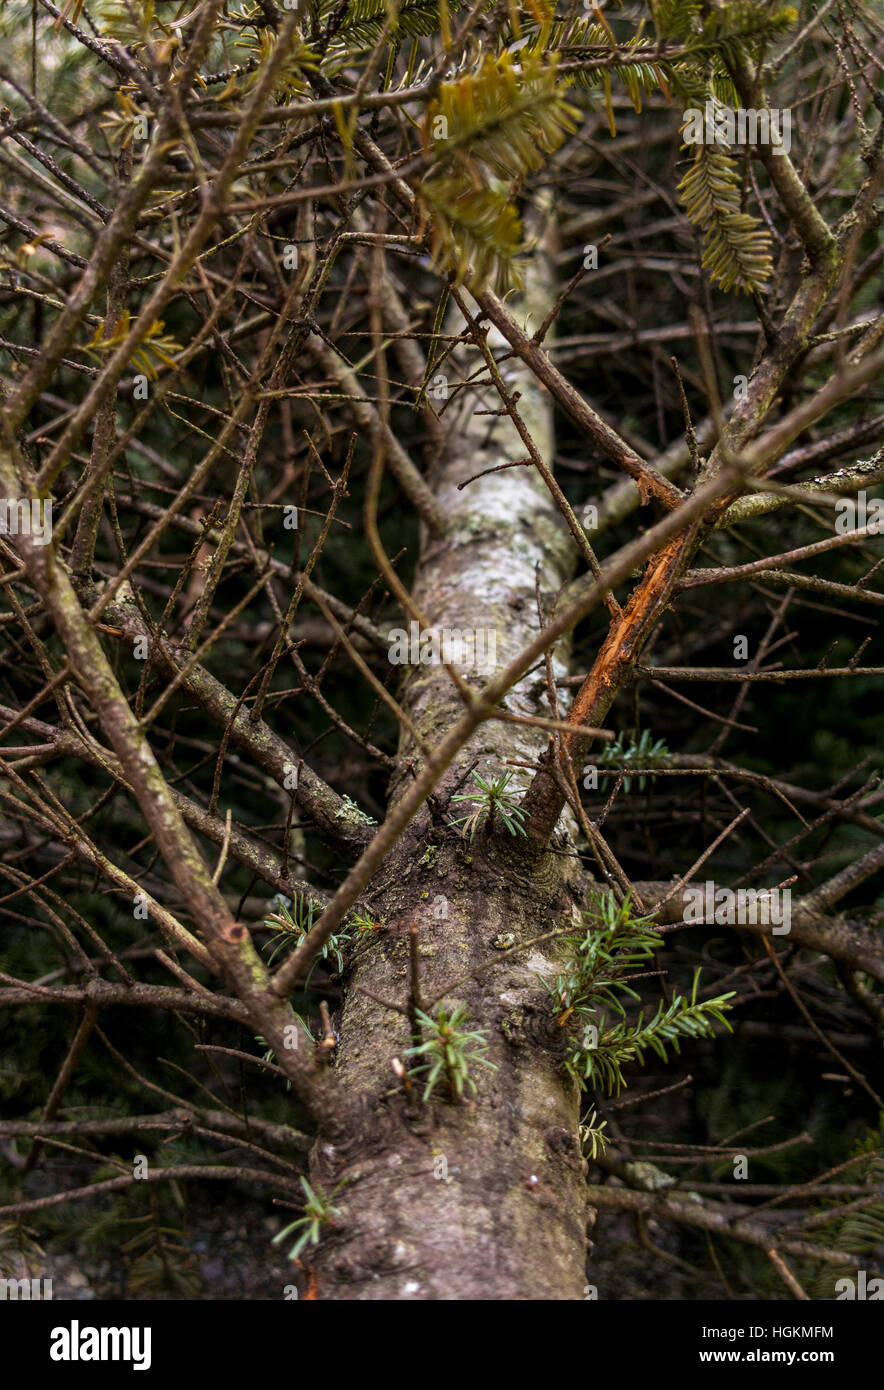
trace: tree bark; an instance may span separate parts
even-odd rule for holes
[[[554,973],[547,947],[496,959],[494,947],[530,940],[567,922],[577,890],[573,859],[556,852],[536,852],[500,825],[467,841],[449,822],[472,807],[448,799],[470,791],[469,769],[491,778],[513,761],[536,759],[548,735],[528,725],[485,723],[461,750],[426,808],[396,845],[373,892],[372,908],[384,927],[358,954],[344,994],[337,1065],[340,1081],[354,1103],[353,1139],[335,1147],[321,1135],[313,1153],[313,1174],[326,1191],[341,1181],[342,1222],[321,1244],[316,1263],[321,1297],[336,1299],[564,1299],[581,1297],[585,1249],[583,1167],[578,1138],[578,1095],[562,1075],[545,992],[537,977]],[[453,630],[493,629],[497,638],[498,667],[538,632],[537,577],[546,610],[572,571],[573,545],[554,502],[534,467],[509,468],[461,485],[476,474],[525,455],[511,420],[472,411],[500,406],[492,390],[458,393],[443,454],[431,482],[448,520],[445,538],[425,539],[412,596],[432,625]],[[488,1058],[498,1070],[475,1067],[477,1094],[454,1106],[438,1087],[427,1107],[420,1105],[422,1082],[415,1078],[410,1098],[391,1067],[411,1044],[408,1018],[376,1001],[402,999],[410,975],[410,924],[416,925],[420,1004],[428,1012],[462,1003],[469,1011],[468,1027],[488,1030]],[[419,736],[436,743],[462,711],[462,700],[443,665],[411,667],[400,698]],[[506,364],[507,389],[521,392],[518,408],[545,460],[553,460],[550,402],[527,367]],[[541,665],[513,688],[503,704],[513,715],[544,715],[545,671]],[[521,307],[533,330],[551,304],[545,256],[537,255]],[[391,788],[392,801],[407,783],[420,754],[404,732]],[[466,676],[479,689],[483,675]],[[563,652],[553,658],[561,676]],[[491,348],[504,342],[492,332]]]

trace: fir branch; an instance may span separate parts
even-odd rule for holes
[[[678,193],[691,222],[702,231],[704,240],[702,263],[713,281],[725,291],[736,290],[751,294],[762,290],[773,269],[769,237],[760,220],[740,209],[740,178],[736,162],[723,142],[696,145],[692,166],[678,185]]]
[[[497,58],[486,57],[478,68],[440,86],[437,96],[429,103],[422,128],[424,147],[432,167],[418,191],[431,217],[435,262],[455,270],[459,282],[470,273],[476,288],[483,288],[493,275],[501,291],[520,276],[514,261],[522,242],[522,225],[513,201],[518,184],[529,172],[536,172],[574,129],[577,113],[563,98],[563,83],[553,63],[527,53],[518,67],[510,53]]]

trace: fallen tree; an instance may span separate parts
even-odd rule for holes
[[[838,1273],[869,1261],[880,1219],[880,1062],[884,941],[871,890],[884,862],[875,743],[859,706],[882,676],[859,639],[831,666],[825,644],[882,605],[876,488],[884,479],[875,396],[884,319],[871,302],[884,175],[878,80],[884,29],[864,5],[844,10],[845,28],[760,4],[662,5],[612,18],[492,5],[229,7],[56,6],[43,0],[40,24],[64,62],[30,88],[5,68],[0,159],[15,191],[3,256],[0,486],[5,502],[0,776],[6,849],[0,1002],[12,1044],[36,1008],[51,1031],[51,1082],[27,1044],[4,1137],[15,1249],[29,1257],[23,1222],[146,1179],[264,1183],[298,1213],[284,1230],[302,1287],[325,1299],[572,1299],[619,1275],[601,1239],[607,1212],[628,1213],[644,1250],[679,1269],[682,1297],[729,1284],[716,1255],[698,1269],[694,1233],[761,1252],[766,1263],[727,1270],[745,1290],[830,1298]],[[860,1102],[847,1149],[832,1118],[745,1154],[742,1120],[699,1138],[688,1085],[656,1075],[676,1058],[712,1069],[745,1046],[740,1022],[789,1031],[797,1014],[806,1040],[794,1082],[811,1088],[825,1064]],[[808,72],[839,89],[848,117],[821,105],[791,150],[780,135],[741,149],[717,131],[691,145],[689,111],[789,111]],[[128,1008],[192,1021],[172,1092],[121,1020]],[[122,1065],[133,1093],[162,1092],[163,1111],[81,1116],[97,1054]],[[238,1163],[129,1161],[112,1138],[154,1135],[245,1151]],[[842,743],[779,751],[795,681],[819,691],[820,726]],[[784,1170],[777,1209],[736,1161],[815,1144],[808,1168]],[[655,1137],[651,1161],[619,1112],[642,1066]],[[236,1066],[253,1078],[232,1107],[229,1098]],[[859,1245],[844,1204],[868,1214]],[[22,55],[33,36],[5,19]],[[59,1187],[34,1195],[38,1167]]]

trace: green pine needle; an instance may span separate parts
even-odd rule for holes
[[[527,817],[514,798],[513,792],[508,789],[513,775],[512,771],[503,772],[489,782],[474,770],[472,777],[477,791],[452,797],[452,802],[468,802],[477,808],[469,815],[456,819],[451,825],[463,825],[462,836],[471,841],[480,825],[485,824],[486,833],[491,833],[495,822],[498,818],[512,836],[526,835],[523,823]]]
[[[648,963],[662,944],[662,937],[653,925],[653,914],[633,917],[630,892],[619,905],[610,891],[601,894],[593,908],[583,914],[586,925],[585,933],[564,938],[568,962],[553,982],[541,980],[555,1000],[558,1026],[568,1030],[569,1046],[563,1069],[582,1087],[602,1087],[609,1095],[625,1086],[623,1067],[636,1060],[641,1066],[649,1050],[667,1062],[670,1049],[678,1054],[681,1040],[712,1036],[716,1022],[729,1026],[724,1015],[733,993],[698,1002],[699,969],[695,972],[690,998],[677,995],[667,1006],[661,1001],[654,1016],[646,1023],[642,1011],[634,1022],[626,1019],[626,1001],[638,1001],[638,995],[628,982],[629,974]]]
[[[455,1103],[462,1101],[465,1086],[472,1094],[476,1094],[477,1088],[469,1069],[477,1064],[494,1071],[498,1067],[483,1055],[487,1047],[485,1030],[466,1031],[463,1026],[469,1017],[463,1005],[456,1007],[450,1015],[441,1005],[435,1018],[417,1009],[417,1018],[425,1038],[423,1042],[408,1049],[405,1056],[424,1059],[410,1070],[412,1075],[427,1074],[422,1100],[426,1105],[440,1081],[447,1081],[449,1099]]]

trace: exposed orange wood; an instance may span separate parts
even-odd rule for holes
[[[676,582],[693,549],[695,539],[693,527],[689,532],[675,536],[650,560],[641,581],[627,604],[618,615],[612,616],[607,637],[576,697],[568,721],[575,728],[564,739],[566,751],[570,753],[583,725],[601,723],[651,631],[660,618]]]

